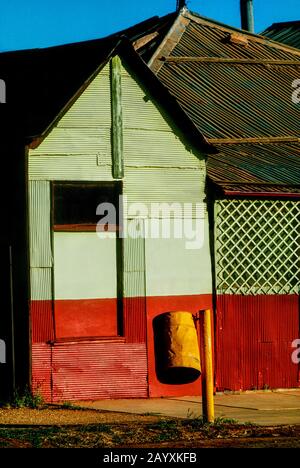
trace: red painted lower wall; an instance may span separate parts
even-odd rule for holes
[[[118,332],[117,327],[117,299],[88,299],[86,300],[55,300],[54,304],[55,326],[56,338],[77,337],[104,336],[116,336]]]
[[[32,343],[41,343],[49,341],[54,340],[55,336],[54,323],[53,304],[51,300],[47,300],[43,301],[42,300],[38,301],[31,301],[31,325]]]
[[[51,345],[44,343],[34,343],[32,346],[32,385],[33,391],[43,396],[46,402],[52,402],[52,366]]]
[[[154,318],[162,313],[172,311],[189,311],[195,314],[200,310],[208,308],[212,309],[212,295],[207,295],[193,296],[174,296],[139,298],[129,298],[124,300],[124,337],[112,339],[107,341],[99,339],[81,341],[85,338],[81,332],[69,342],[55,342],[53,313],[51,301],[34,301],[31,308],[33,337],[32,366],[34,387],[39,388],[46,398],[53,401],[73,399],[152,397],[197,395],[201,394],[201,377],[191,384],[173,385],[160,382],[156,376],[153,324]],[[225,295],[217,297],[217,309],[215,327],[215,373],[217,390],[245,390],[269,388],[284,388],[300,386],[299,365],[293,364],[291,358],[293,350],[291,346],[292,342],[299,337],[300,322],[299,317],[299,297],[295,295],[251,296],[236,296]],[[98,334],[101,314],[90,322],[90,335]],[[74,316],[66,314],[65,319],[72,322]],[[51,345],[44,342],[52,341]]]
[[[111,340],[87,339],[83,343],[84,335],[73,336],[72,340],[56,342],[49,333],[41,334],[38,330],[40,321],[34,322],[37,316],[32,315],[34,335],[34,342],[32,351],[34,388],[40,387],[42,392],[49,401],[49,391],[52,401],[106,398],[136,398],[147,397],[197,395],[201,394],[201,378],[190,384],[177,385],[163,384],[156,378],[153,327],[153,319],[161,313],[180,310],[195,313],[204,308],[211,308],[211,295],[200,295],[198,296],[175,296],[140,298],[124,298],[124,339],[116,338]],[[66,335],[66,330],[75,330],[70,328],[76,317],[76,310],[73,315],[64,314],[64,319],[70,322],[64,326],[62,335]],[[53,326],[53,319],[51,315],[46,314],[43,321],[48,320],[47,330]],[[97,318],[94,328],[92,322],[90,335],[96,335],[99,331]],[[52,344],[39,343],[35,341],[42,338],[46,341],[52,340]],[[39,304],[34,304],[42,314],[43,307]],[[55,306],[55,320],[57,329],[57,306]],[[51,307],[48,303],[47,310]],[[88,328],[84,327],[85,333]],[[61,338],[56,335],[56,339]]]
[[[299,365],[293,363],[291,358],[293,349],[291,345],[293,341],[299,337],[300,324],[299,317],[299,296],[293,295],[273,295],[255,296],[223,295],[217,298],[216,333],[216,386],[218,390],[245,390],[271,388],[291,388],[300,386]]]
[[[155,317],[165,312],[178,311],[187,311],[196,314],[199,310],[208,309],[212,309],[212,297],[209,293],[208,295],[180,296],[146,297],[147,315],[148,358],[149,374],[149,393],[150,397],[175,396],[194,396],[201,395],[201,377],[192,383],[179,385],[173,385],[161,383],[157,378],[155,366],[154,341],[153,328],[153,321]]]

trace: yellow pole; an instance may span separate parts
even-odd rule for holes
[[[205,381],[203,387],[202,403],[203,409],[203,417],[206,422],[213,423],[215,418],[214,413],[214,393],[213,370],[212,347],[211,313],[209,309],[204,311],[203,334],[203,341],[204,363],[204,377]]]

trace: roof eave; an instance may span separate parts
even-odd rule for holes
[[[267,192],[263,191],[259,192],[249,192],[237,191],[223,190],[224,195],[230,197],[239,197],[248,198],[246,197],[253,198],[287,198],[292,199],[290,198],[299,199],[300,197],[300,193],[286,192]]]

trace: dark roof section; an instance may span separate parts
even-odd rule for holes
[[[295,178],[295,172],[300,173],[300,139],[292,145],[288,144],[300,137],[300,105],[292,103],[292,82],[300,76],[300,51],[257,35],[223,25],[193,13],[184,8],[148,64],[162,82],[176,98],[195,125],[221,153],[209,160],[209,176],[221,186],[232,178],[235,183],[244,184],[247,180],[258,185],[266,184],[271,179],[276,184],[300,184],[299,177]],[[286,140],[273,145],[277,139]],[[252,140],[252,144],[244,144],[248,139]],[[273,164],[277,157],[281,162]],[[217,144],[226,141],[226,145]],[[269,140],[269,146],[264,143]]]
[[[286,195],[290,194],[300,196],[300,143],[275,143],[259,144],[216,145],[219,151],[216,157],[211,155],[208,160],[208,173],[209,177],[214,184],[222,189],[225,194],[232,195],[236,194],[267,193],[281,193]]]
[[[161,18],[154,17],[135,26],[103,39],[89,41],[41,49],[35,49],[0,53],[0,78],[5,80],[7,91],[6,104],[0,108],[1,127],[4,135],[15,133],[17,128],[22,132],[25,137],[31,138],[43,134],[60,112],[67,106],[70,101],[101,65],[107,59],[119,42],[122,36],[127,36],[139,49],[140,54],[146,58],[153,48],[158,45],[168,30],[177,14],[173,13]],[[147,49],[137,42],[148,35]]]
[[[275,23],[269,27],[263,32],[261,34],[271,39],[288,45],[292,47],[299,48],[300,50],[300,19],[299,21],[295,21]]]

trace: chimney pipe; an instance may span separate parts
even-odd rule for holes
[[[241,18],[241,23],[242,29],[246,30],[252,33],[254,33],[254,17],[253,4],[253,0],[240,0]]]
[[[186,0],[177,0],[176,12],[177,11],[179,11],[186,6]]]

